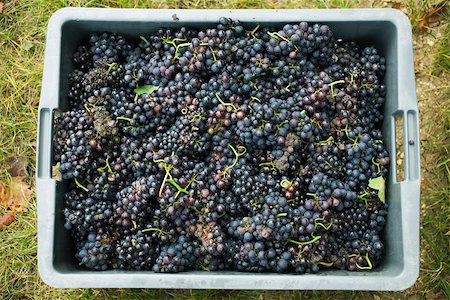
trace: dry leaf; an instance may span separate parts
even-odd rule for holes
[[[22,44],[22,46],[21,46],[23,50],[28,51],[34,46],[33,42],[28,40],[25,40]]]
[[[20,212],[26,210],[31,198],[32,193],[27,183],[23,181],[23,177],[14,177],[5,185],[0,185],[0,204],[3,205],[5,209],[9,209]]]
[[[24,157],[10,157],[8,160],[8,167],[9,165],[8,172],[9,172],[11,176],[20,176],[25,177],[28,175],[27,171],[27,167],[28,163],[25,159]]]
[[[15,220],[15,216],[14,212],[7,212],[1,216],[0,219],[0,230],[7,226],[8,226],[14,222]]]
[[[3,1],[0,1],[0,14],[3,13],[4,4]]]
[[[429,28],[429,25],[440,22],[440,21],[444,20],[444,15],[447,13],[448,9],[448,1],[444,1],[440,3],[432,6],[428,9],[426,9],[420,13],[418,20],[418,29],[421,30],[425,30]]]
[[[396,9],[400,9],[401,7],[401,3],[396,1],[386,1],[385,3],[388,5],[392,8]]]

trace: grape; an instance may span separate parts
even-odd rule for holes
[[[328,25],[303,22],[275,27],[259,26],[249,28],[237,20],[221,17],[215,26],[198,30],[187,28],[162,28],[138,39],[126,39],[118,33],[92,33],[84,44],[80,42],[73,54],[73,69],[68,76],[67,97],[69,105],[54,122],[53,160],[66,184],[63,212],[65,220],[64,227],[71,232],[75,247],[75,256],[83,267],[95,270],[121,269],[166,272],[233,270],[245,272],[316,273],[327,267],[356,271],[376,268],[383,261],[383,230],[387,220],[388,206],[380,198],[371,180],[385,181],[390,161],[381,130],[386,89],[384,82],[387,61],[373,46],[361,47],[355,42],[340,40]]]

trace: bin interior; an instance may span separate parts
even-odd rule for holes
[[[305,19],[287,19],[282,22],[273,22],[257,21],[247,22],[241,19],[246,29],[254,28],[256,24],[274,26],[280,28],[287,23],[298,23],[302,21],[307,21],[311,23],[321,23],[329,25],[335,37],[345,40],[355,40],[361,47],[368,46],[375,46],[386,59],[387,70],[384,81],[387,86],[386,102],[384,106],[384,120],[382,126],[385,143],[392,159],[396,157],[392,150],[395,149],[395,137],[390,129],[398,106],[397,77],[397,30],[395,25],[388,21],[362,21],[329,22],[318,19],[311,20]],[[62,28],[60,69],[59,110],[63,111],[68,109],[67,93],[68,75],[73,68],[72,63],[72,55],[79,44],[86,41],[91,33],[105,31],[123,34],[128,40],[137,40],[140,35],[147,36],[162,27],[176,28],[184,26],[199,29],[215,26],[213,22],[187,22],[179,21],[153,22],[149,20],[145,22],[99,21],[76,21],[72,20],[64,23]],[[389,205],[389,212],[384,231],[385,256],[380,266],[373,270],[366,272],[354,272],[335,270],[321,270],[318,275],[325,276],[329,274],[344,276],[394,276],[403,271],[403,256],[400,191],[395,176],[394,166],[391,166],[389,175],[386,182],[387,188],[386,201]],[[69,232],[64,227],[63,202],[63,194],[66,188],[64,181],[58,181],[56,187],[55,224],[53,267],[60,273],[88,273],[99,272],[88,270],[79,265],[75,258],[73,242]],[[112,270],[100,272],[104,274],[133,272],[134,271]],[[246,273],[252,276],[264,276],[273,275],[273,273]],[[238,272],[228,271],[223,271],[219,274],[233,274]],[[202,271],[192,271],[188,273],[194,273]]]

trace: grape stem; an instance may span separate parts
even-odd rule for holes
[[[330,87],[331,91],[331,95],[334,97],[338,94],[334,92],[334,85],[339,84],[343,84],[346,82],[343,80],[339,80],[335,81],[327,85]]]
[[[192,123],[196,121],[201,120],[201,119],[203,116],[203,114],[198,112],[196,114],[192,115],[192,117],[190,119],[190,123]]]
[[[215,96],[219,101],[222,105],[227,106],[231,106],[233,108],[234,112],[236,112],[240,110],[240,108],[236,108],[236,107],[233,103],[227,102],[229,103],[224,102],[219,95],[219,93],[215,93]]]
[[[324,266],[327,267],[332,267],[333,266],[333,262],[328,262],[330,263],[322,262],[323,261],[316,263]]]
[[[145,43],[149,43],[147,39],[143,36],[141,34],[140,39],[143,40]]]
[[[101,168],[99,168],[96,170],[100,173],[103,173],[106,168],[108,169],[110,173],[114,175],[118,173],[116,172],[114,172],[111,167],[108,160],[110,159],[108,158],[107,157],[105,164],[105,166]]]
[[[381,163],[379,159],[376,159],[375,161],[375,157],[372,158],[372,162],[377,168],[377,174],[380,174],[381,172]]]
[[[260,167],[267,166],[271,167],[272,170],[277,170],[277,169],[274,163],[272,162],[264,162],[259,164]]]
[[[173,165],[165,163],[163,159],[157,159],[159,160],[154,160],[155,163],[162,163],[162,165],[165,171],[166,172],[162,183],[159,192],[159,197],[163,197],[162,196],[166,183],[169,183],[174,186],[177,190],[177,192],[174,197],[175,197],[175,200],[179,195],[181,193],[189,194],[189,191],[187,190],[192,183],[196,182],[196,178],[199,174],[196,174],[189,180],[187,184],[184,188],[179,185],[173,178],[170,172],[173,168]],[[174,155],[174,153],[171,154]]]
[[[284,90],[288,92],[290,92],[290,89],[289,88],[291,87],[291,83],[289,81],[289,84],[285,87],[283,87]]]
[[[110,63],[112,64],[107,64],[108,68],[109,66],[107,73],[108,75],[112,69],[113,68],[118,65],[116,64],[118,63]]]
[[[333,141],[334,140],[333,136],[330,136],[328,139],[321,141],[315,143],[315,145],[320,146],[324,146],[328,144],[328,143]]]
[[[357,196],[357,199],[361,200],[365,202],[366,210],[368,207],[368,201],[371,200],[365,197],[366,196],[370,194],[368,192],[364,192],[363,194]]]
[[[127,121],[130,122],[133,120],[131,118],[123,117],[116,117],[116,121],[121,120]]]
[[[316,230],[317,226],[321,226],[322,227],[326,230],[328,230],[332,227],[333,223],[331,221],[330,224],[327,226],[326,227],[323,223],[317,222],[320,221],[325,221],[325,219],[323,218],[317,218],[314,220],[315,226],[314,230],[315,228]]]
[[[250,33],[251,36],[255,39],[257,39],[255,35],[256,31],[259,29],[260,25],[258,24]]]
[[[292,181],[286,180],[288,179],[284,179],[280,182],[280,186],[285,189],[287,189],[292,186]]]
[[[243,149],[243,151],[238,153],[236,149],[231,145],[229,143],[228,147],[229,146],[235,155],[235,157],[234,162],[230,165],[226,167],[222,174],[223,179],[224,178],[228,175],[231,170],[237,163],[240,156],[244,155],[247,151],[247,149],[243,146],[237,146],[238,149]]]
[[[89,190],[80,183],[76,177],[75,176],[74,180],[77,186],[87,192],[89,192]]]
[[[289,42],[291,41],[287,38],[283,36],[277,32],[267,32],[269,36],[273,37],[274,39],[279,40],[280,38],[287,42]]]
[[[179,57],[179,50],[181,47],[185,47],[193,45],[190,43],[181,43],[177,45],[175,42],[179,41],[180,42],[187,41],[187,39],[176,38],[171,40],[170,37],[163,37],[162,40],[166,43],[171,45],[175,48],[175,52],[174,59],[178,59]]]
[[[368,255],[370,254],[367,251],[366,254],[362,257],[364,257],[366,261],[368,266],[360,266],[357,262],[356,265],[360,270],[369,270],[373,268],[372,262],[370,260]],[[359,254],[353,254],[348,256],[350,257],[348,258],[352,257],[356,257],[358,258],[362,256]]]
[[[317,207],[319,207],[319,205],[317,197],[314,193],[307,193],[305,194],[314,198],[314,201]]]
[[[300,242],[293,240],[290,239],[287,241],[298,245],[303,245],[301,246],[311,244],[315,242],[321,238],[321,236],[316,236],[311,240],[303,242]]]
[[[160,228],[155,228],[151,227],[149,228],[143,229],[142,232],[145,232],[154,231],[158,232],[158,236],[159,238],[162,234],[166,234],[167,236],[167,232],[164,231]]]

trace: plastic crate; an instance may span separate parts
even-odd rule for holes
[[[418,110],[415,89],[411,28],[408,18],[399,11],[391,9],[299,10],[179,10],[63,8],[52,16],[48,27],[42,88],[39,109],[37,157],[38,247],[38,268],[43,281],[54,287],[75,288],[107,287],[112,288],[178,288],[201,289],[257,289],[304,290],[403,290],[412,285],[417,278],[419,269],[419,214],[420,178]],[[325,270],[315,274],[242,273],[229,271],[217,272],[194,271],[175,274],[160,274],[149,271],[91,271],[79,266],[74,256],[73,244],[69,232],[64,228],[63,197],[66,183],[52,179],[52,140],[54,113],[68,108],[67,96],[67,76],[72,68],[71,57],[77,44],[90,33],[107,31],[120,33],[128,37],[149,34],[161,27],[177,27],[186,26],[201,28],[217,22],[220,16],[241,20],[245,25],[252,26],[257,23],[264,25],[279,25],[303,21],[329,24],[336,37],[356,41],[362,45],[374,45],[387,58],[387,72],[385,78],[387,93],[382,127],[387,148],[392,158],[387,183],[386,200],[390,207],[384,234],[385,257],[381,265],[374,270],[357,272],[334,270]],[[404,164],[404,181],[396,182],[396,144],[394,115],[401,114],[403,118]]]

